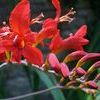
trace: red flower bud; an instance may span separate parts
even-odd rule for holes
[[[80,67],[87,62],[91,60],[100,59],[100,53],[88,53],[88,54],[81,58],[78,62],[76,66],[76,67]]]
[[[71,61],[77,60],[86,55],[87,53],[84,51],[77,51],[73,52],[66,56],[63,62],[67,63]]]
[[[98,61],[92,65],[88,70],[87,73],[91,73],[92,72],[96,69],[100,68],[100,61]]]
[[[85,75],[86,73],[86,72],[82,67],[81,69],[80,67],[76,69],[76,73],[79,75]]]
[[[49,57],[47,58],[49,63],[52,68],[53,69],[57,72],[61,71],[60,70],[59,64],[60,64],[55,54],[51,53],[47,56]]]
[[[100,80],[100,72],[96,77],[95,79],[98,80]]]
[[[69,76],[70,72],[68,67],[65,63],[61,63],[60,66],[61,72],[64,78],[67,78]]]
[[[86,85],[90,86],[91,88],[96,89],[98,88],[97,84],[93,81],[89,81],[85,83],[87,84]]]

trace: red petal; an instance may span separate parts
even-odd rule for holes
[[[59,31],[57,35],[56,33],[56,35],[51,42],[49,49],[50,47],[50,49],[53,53],[57,53],[61,51],[62,51],[63,48],[61,47],[63,46],[62,42],[63,42],[62,38],[59,33]]]
[[[75,36],[82,37],[84,37],[86,35],[87,31],[87,27],[88,26],[85,25],[81,26],[75,34]]]
[[[12,54],[11,61],[14,61],[20,63],[21,58],[22,54],[22,50],[15,48],[14,50],[13,48]]]
[[[51,53],[48,55],[48,61],[50,65],[52,68],[53,69],[57,72],[61,71],[60,70],[59,64],[60,64],[55,54]]]
[[[6,56],[4,52],[2,54],[0,51],[0,63],[2,60],[2,62],[6,60]]]
[[[68,38],[63,40],[63,47],[65,50],[68,49],[83,50],[83,46],[88,44],[90,42],[88,40],[78,36],[79,37],[75,36],[72,36],[68,37]]]
[[[38,48],[34,48],[29,45],[26,45],[24,49],[23,50],[23,55],[29,63],[31,63],[41,66],[43,63],[43,56],[41,52]]]
[[[36,32],[32,32],[24,35],[25,39],[25,42],[33,44],[35,41],[36,43],[36,39],[37,33]]]
[[[56,35],[58,31],[57,26],[57,22],[54,20],[50,18],[46,19],[43,23],[42,30],[38,33],[36,41],[39,42],[40,42],[47,38],[52,38]]]
[[[53,38],[53,35],[54,37],[56,33],[57,35],[58,30],[54,27],[50,27],[52,26],[45,28],[44,28],[41,30],[37,36],[37,37],[36,41],[40,41],[38,42],[42,41],[47,38]]]
[[[79,50],[83,50],[83,47],[81,43],[80,44],[80,39],[76,37],[72,36],[68,37],[68,38],[63,40],[63,46],[64,50],[71,49]]]
[[[1,42],[0,45],[0,49],[3,50],[4,49],[9,51],[9,49],[10,51],[13,45],[12,41],[10,40],[3,40],[1,41],[0,42]]]
[[[43,25],[42,27],[44,28],[51,27],[49,26],[57,28],[57,22],[54,20],[50,18],[46,18],[48,19],[44,20]]]
[[[56,16],[55,20],[57,20],[58,21],[61,14],[61,9],[59,0],[52,0],[52,4],[53,4],[57,11],[56,12]]]
[[[11,29],[18,34],[21,34],[19,35],[23,36],[23,34],[28,32],[29,31],[30,19],[30,7],[29,0],[22,0],[21,2],[17,4],[17,5],[11,13],[10,20],[9,18]]]

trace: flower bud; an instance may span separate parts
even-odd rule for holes
[[[98,74],[97,75],[94,80],[96,82],[100,81],[100,73]]]
[[[77,68],[76,71],[77,74],[80,75],[85,75],[86,73],[86,71],[82,68]]]
[[[73,52],[66,56],[63,62],[67,63],[71,61],[78,60],[87,54],[85,51],[76,51],[74,52]]]
[[[97,89],[98,87],[96,83],[97,82],[91,81],[86,82],[85,84],[93,89]]]
[[[100,68],[100,61],[98,61],[92,65],[88,70],[87,73],[91,73],[96,69]]]
[[[69,76],[70,72],[68,67],[65,63],[61,63],[60,66],[61,72],[64,78],[67,78]]]
[[[81,58],[78,62],[76,66],[76,67],[80,67],[87,62],[91,60],[100,59],[100,53],[88,53],[88,54]]]
[[[47,58],[49,63],[51,67],[54,71],[59,72],[60,70],[59,64],[60,64],[55,54],[54,53],[50,53],[48,56],[48,58]]]

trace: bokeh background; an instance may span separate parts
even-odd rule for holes
[[[33,92],[47,88],[49,88],[57,84],[57,77],[54,75],[42,72],[30,66],[20,65],[15,65],[9,64],[0,69],[0,99],[5,98],[16,96]],[[61,34],[63,38],[67,37],[69,33],[74,33],[81,25],[86,24],[87,24],[88,28],[88,32],[86,37],[90,40],[90,44],[89,45],[85,47],[85,50],[89,52],[100,52],[100,0],[60,0],[61,2],[62,11],[62,15],[66,14],[70,8],[74,8],[76,12],[75,16],[75,20],[71,23],[70,24],[66,23],[63,23],[59,25],[59,27],[61,30]],[[46,93],[34,96],[28,97],[29,98],[19,99],[22,100],[74,100],[92,100],[92,96],[80,90],[73,90],[69,89],[65,90],[56,89]],[[45,17],[45,18],[50,17],[54,17],[55,15],[55,10],[53,6],[52,5],[51,0],[30,0],[31,2],[31,17],[34,18],[42,12],[44,13]],[[5,21],[8,23],[9,23],[9,17],[10,13],[15,6],[19,0],[0,0],[0,26],[2,26],[2,22]],[[36,24],[31,27],[33,31],[37,31],[41,29],[41,25]],[[100,100],[100,92],[99,90],[96,96],[96,100]],[[42,48],[45,55],[47,53],[46,51],[47,49],[46,48]],[[98,69],[93,75],[100,72]]]

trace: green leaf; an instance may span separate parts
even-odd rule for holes
[[[53,87],[56,83],[57,85],[57,82],[55,78],[53,76],[53,79],[54,81],[51,80],[47,73],[45,73],[37,69],[34,69],[38,75],[39,77],[44,83],[47,87],[48,88]],[[54,100],[65,100],[65,98],[61,90],[59,89],[54,89],[56,90],[51,90],[50,92]],[[54,83],[55,83],[55,84],[54,85]]]
[[[97,93],[96,98],[96,100],[100,100],[100,89]]]

